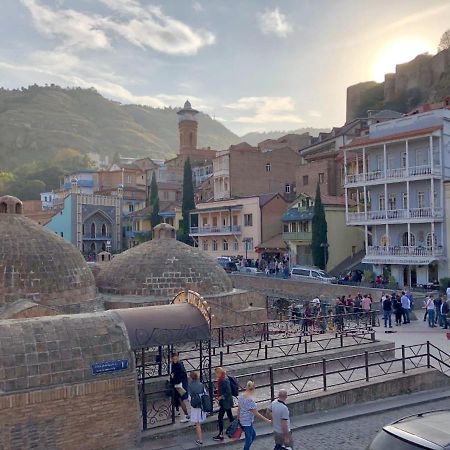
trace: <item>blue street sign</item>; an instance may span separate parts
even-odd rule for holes
[[[93,375],[106,373],[119,371],[128,369],[128,364],[129,366],[128,360],[115,360],[113,361],[108,361],[97,363],[91,365]]]

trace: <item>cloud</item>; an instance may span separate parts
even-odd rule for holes
[[[308,113],[309,116],[317,118],[322,117],[322,116],[321,112],[315,110],[312,110],[308,111]]]
[[[204,11],[204,9],[201,3],[197,1],[195,1],[192,5],[193,10],[199,13]]]
[[[150,48],[159,52],[174,55],[178,54],[187,55],[195,54],[202,48],[215,42],[215,35],[206,30],[192,28],[188,25],[174,18],[164,14],[161,8],[149,5],[145,6],[134,0],[100,0],[115,14],[111,16],[102,16],[95,14],[90,15],[70,9],[52,9],[39,3],[35,0],[21,0],[30,12],[36,29],[44,35],[62,40],[62,48],[70,47],[75,50],[90,49],[104,49],[112,46],[112,36],[119,36],[131,44],[143,49]]]
[[[262,13],[258,13],[258,20],[260,29],[262,33],[267,35],[272,34],[284,38],[293,31],[293,27],[291,23],[290,24],[286,17],[278,8],[272,9],[274,10],[267,9]]]
[[[252,124],[286,123],[297,124],[305,123],[303,119],[295,114],[295,105],[292,97],[279,97],[262,96],[258,97],[242,97],[237,102],[226,105],[227,108],[239,111],[247,111],[252,113],[236,117],[230,120],[232,122]]]
[[[38,31],[44,35],[52,37],[63,38],[65,45],[91,49],[106,48],[110,46],[109,40],[104,31],[98,29],[98,22],[99,18],[95,15],[89,16],[71,9],[58,10],[54,11],[47,7],[38,3],[34,0],[22,0],[22,3],[27,7],[31,14],[35,26]]]

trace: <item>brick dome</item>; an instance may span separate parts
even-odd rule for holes
[[[191,289],[203,295],[211,295],[224,293],[232,291],[232,284],[230,279],[223,269],[213,259],[200,249],[189,246],[174,239],[175,230],[167,224],[161,224],[154,228],[154,239],[139,245],[115,256],[113,260],[103,265],[97,277],[97,285],[100,292],[113,294],[128,295],[139,295],[161,297],[172,297],[185,288]]]
[[[22,203],[19,199],[9,196],[0,197],[0,310],[4,305],[9,305],[19,299],[28,299],[40,304],[56,308],[62,312],[78,312],[84,302],[95,299],[96,295],[95,281],[91,271],[81,254],[73,245],[22,215]]]

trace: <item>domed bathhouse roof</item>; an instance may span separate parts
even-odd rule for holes
[[[9,305],[19,299],[27,299],[39,304],[52,307],[62,312],[79,312],[82,304],[95,299],[96,295],[95,281],[92,273],[78,249],[68,242],[22,215],[22,202],[17,198],[10,196],[2,196],[0,200],[0,308]]]
[[[189,246],[175,239],[175,229],[167,224],[160,224],[154,228],[154,237],[152,241],[146,242],[115,256],[113,260],[103,265],[97,277],[97,285],[100,292],[123,295],[138,295],[171,298],[183,289],[190,289],[202,295],[211,295],[220,294],[232,291],[232,284],[230,279],[223,269],[210,257],[200,249]]]

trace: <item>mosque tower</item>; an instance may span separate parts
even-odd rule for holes
[[[197,150],[197,134],[198,124],[196,116],[198,113],[198,111],[192,108],[191,103],[187,100],[184,105],[183,109],[177,112],[178,116],[179,127],[180,141],[180,155],[189,155],[193,151]]]

